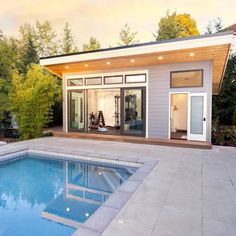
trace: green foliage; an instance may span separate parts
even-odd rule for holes
[[[0,40],[3,40],[4,37],[3,32],[4,31],[0,30]]]
[[[52,24],[48,21],[41,22],[37,21],[36,22],[36,34],[35,36],[36,44],[35,44],[38,49],[39,56],[42,57],[49,56],[57,54],[58,50],[58,42],[56,38],[57,36],[51,25]]]
[[[206,34],[210,34],[220,32],[223,30],[223,24],[222,19],[218,17],[219,18],[217,18],[213,20],[208,22],[208,24],[206,28]]]
[[[75,52],[79,52],[78,51],[77,47],[74,46],[74,40],[70,27],[69,29],[69,25],[70,24],[66,23],[63,32],[64,30],[63,34],[63,37],[61,43],[61,52],[62,54],[66,54]]]
[[[30,37],[37,50],[39,58],[40,57],[55,55],[59,50],[57,36],[55,32],[52,27],[51,23],[48,20],[41,22],[40,21],[36,21],[36,25],[34,26],[29,24],[25,24],[20,26],[19,31],[21,35],[21,41],[23,45],[26,45]]]
[[[96,50],[101,48],[101,46],[98,40],[94,37],[90,37],[89,43],[85,44],[83,44],[83,50],[85,51],[89,51]]]
[[[22,73],[25,74],[27,73],[28,66],[33,63],[34,64],[38,64],[39,62],[39,58],[37,52],[37,50],[33,42],[33,39],[31,35],[29,35],[27,41],[25,46],[24,44],[24,47],[20,56],[19,67],[21,68],[19,68]]]
[[[31,64],[26,75],[22,75],[15,71],[14,71],[12,83],[12,88],[10,96],[11,103],[11,107],[12,111],[16,118],[19,128],[21,139],[25,140],[41,136],[44,125],[51,121],[52,115],[52,111],[51,109],[55,101],[56,94],[58,90],[58,85],[53,75],[51,75],[39,65]]]
[[[10,88],[11,82],[11,70],[15,63],[15,57],[14,52],[8,44],[6,40],[1,40],[0,43],[0,121],[2,124],[3,120],[5,120],[9,110],[9,100],[8,96]]]
[[[232,125],[232,123],[233,113],[236,107],[236,55],[231,55],[229,58],[225,73],[220,92],[220,94],[218,95],[213,96],[212,106],[212,110],[213,110],[212,114],[214,121],[218,116],[219,120],[220,125]]]
[[[235,127],[236,125],[236,105],[233,112],[232,121],[232,123]]]
[[[127,25],[129,24],[125,24],[123,28],[121,30],[119,35],[120,37],[120,42],[117,44],[122,45],[129,45],[139,42],[135,40],[135,38],[137,34],[137,32],[131,32],[131,30],[129,26]]]
[[[161,40],[178,38],[190,36],[195,36],[199,35],[199,32],[196,25],[196,21],[195,20],[191,18],[190,14],[178,14],[175,12],[171,15],[168,10],[167,13],[165,17],[162,17],[159,23],[159,28],[157,32],[152,35],[155,37],[156,41]]]

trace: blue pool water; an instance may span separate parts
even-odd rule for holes
[[[0,164],[0,236],[63,236],[71,235],[75,230],[78,224],[86,221],[110,195],[110,194],[136,171],[136,168],[126,167],[112,167],[100,165],[88,164],[81,162],[76,162],[45,159],[31,156],[27,156],[20,159],[5,163]]]

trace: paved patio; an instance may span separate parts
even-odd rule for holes
[[[121,210],[105,230],[102,235],[107,236],[134,236],[140,235],[177,236],[190,236],[194,235],[213,236],[236,236],[236,148],[228,147],[215,147],[211,150],[189,149],[147,145],[89,140],[81,140],[75,139],[50,137],[0,146],[0,155],[26,148],[90,156],[117,159],[127,158],[131,161],[146,160],[159,160],[158,163]],[[97,232],[90,232],[90,235],[101,235]]]

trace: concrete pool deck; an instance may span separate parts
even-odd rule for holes
[[[217,236],[236,236],[236,148],[230,147],[223,147],[213,146],[213,150],[190,149],[115,142],[61,138],[50,137],[15,143],[0,146],[0,155],[16,152],[20,150],[30,149],[93,157],[124,160],[134,162],[146,160],[150,162],[158,160],[158,164],[155,166],[137,189],[131,196],[128,201],[111,222],[107,222],[107,226],[102,235],[107,236],[131,236],[135,235],[146,236],[187,236],[198,235],[208,236],[212,235]],[[101,232],[88,230],[85,226],[75,235],[101,235]],[[102,221],[107,220],[99,216]]]

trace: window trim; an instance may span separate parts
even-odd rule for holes
[[[139,74],[126,74],[125,77],[125,84],[129,84],[140,83],[146,83],[147,81],[147,74],[146,73],[143,73]],[[144,81],[136,82],[127,82],[127,77],[130,76],[139,76],[140,75],[144,75],[145,76],[145,80]]]
[[[170,74],[170,88],[190,88],[203,87],[204,83],[204,70],[202,69],[193,69],[191,70],[187,70],[175,71],[171,71]],[[171,76],[175,73],[191,72],[197,72],[195,71],[200,71],[202,76],[201,77],[201,83],[200,85],[192,86],[194,85],[190,86],[173,86],[172,83],[172,79],[173,77]]]
[[[109,76],[105,76],[103,77],[104,85],[119,84],[123,84],[124,80],[123,75],[113,75],[115,76],[110,75]],[[121,82],[107,83],[106,82],[106,78],[113,78],[114,77],[121,77],[122,82],[121,80]]]
[[[102,85],[102,76],[99,76],[95,77],[85,77],[85,86],[99,85]],[[87,84],[87,80],[91,80],[89,79],[100,79],[100,83],[95,83]]]
[[[76,86],[80,86],[78,87],[84,86],[84,82],[82,77],[78,78],[68,79],[67,82],[67,86],[69,87]],[[69,81],[73,81],[74,80],[81,80],[82,81],[82,85],[69,85]]]

